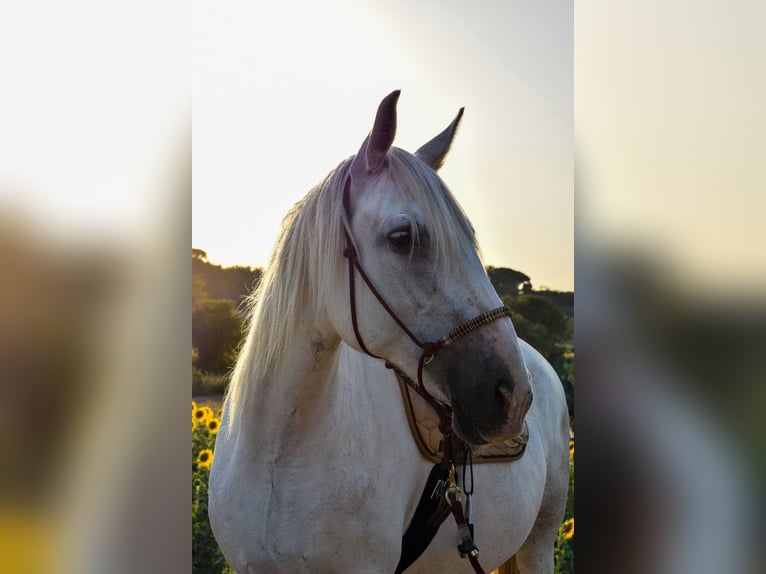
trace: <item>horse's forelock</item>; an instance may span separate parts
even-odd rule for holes
[[[397,148],[392,148],[389,154],[389,174],[406,210],[412,204],[417,204],[421,211],[440,269],[447,273],[453,273],[460,263],[467,260],[471,253],[478,250],[478,246],[473,228],[462,208],[436,172],[412,154]],[[412,214],[408,214],[414,226]]]

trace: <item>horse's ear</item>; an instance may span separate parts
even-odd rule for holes
[[[448,152],[465,109],[461,107],[457,115],[447,128],[421,147],[415,153],[416,156],[436,171],[441,168]]]
[[[356,173],[364,173],[371,174],[376,172],[382,168],[385,157],[393,142],[395,136],[397,121],[396,106],[401,90],[395,90],[381,101],[378,108],[373,128],[365,140],[352,164],[352,171]]]

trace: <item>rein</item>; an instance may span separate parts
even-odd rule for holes
[[[360,264],[350,233],[350,192],[351,176],[347,175],[343,191],[343,206],[347,221],[344,227],[346,246],[342,254],[349,260],[349,288],[352,325],[359,346],[369,356],[384,360],[387,367],[394,370],[419,394],[434,408],[440,419],[439,429],[444,436],[444,453],[440,464],[434,465],[414,518],[403,539],[402,557],[396,572],[401,572],[419,557],[433,538],[447,514],[451,512],[455,519],[462,541],[458,548],[463,558],[467,556],[476,573],[484,573],[477,559],[479,552],[473,541],[473,528],[471,513],[471,494],[473,490],[473,482],[467,496],[456,483],[453,453],[463,451],[465,472],[465,461],[471,468],[471,478],[473,473],[469,448],[452,431],[452,409],[435,398],[425,388],[422,376],[424,367],[430,364],[438,351],[454,343],[474,331],[499,319],[513,316],[511,311],[506,305],[485,312],[463,323],[436,341],[422,342],[398,316],[375,287]],[[364,343],[359,328],[356,310],[355,283],[355,270],[378,301],[400,328],[422,351],[418,361],[416,385],[398,368],[386,360],[372,353]],[[420,510],[425,506],[430,508],[425,513]],[[444,501],[449,508],[445,515]]]

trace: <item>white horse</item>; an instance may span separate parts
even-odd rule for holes
[[[275,250],[254,297],[248,334],[234,371],[210,476],[209,505],[211,527],[227,560],[239,574],[289,572],[392,573],[399,562],[403,533],[407,529],[432,466],[420,453],[412,437],[394,374],[365,350],[392,363],[416,381],[419,359],[426,354],[416,340],[435,341],[459,325],[502,304],[488,278],[478,254],[472,225],[435,171],[442,165],[463,111],[444,131],[413,154],[394,147],[398,90],[381,101],[373,128],[356,155],[344,161],[288,213]],[[568,480],[568,417],[563,390],[556,373],[540,354],[518,338],[509,317],[494,319],[435,355],[422,370],[422,382],[431,395],[454,410],[453,429],[469,448],[519,435],[525,416],[530,437],[524,456],[516,462],[474,465],[473,514],[480,563],[489,571],[514,556],[521,573],[552,573],[554,541],[565,510]],[[460,541],[454,521],[447,519],[428,549],[406,572],[465,572],[471,569],[455,548]],[[347,240],[368,280],[393,311],[389,314],[364,281],[350,284],[356,300],[350,303]],[[392,315],[396,315],[413,335],[407,337]]]

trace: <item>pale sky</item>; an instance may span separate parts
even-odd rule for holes
[[[687,289],[742,290],[763,294],[766,283],[765,167],[766,133],[766,52],[763,48],[763,23],[766,19],[766,2],[750,0],[728,3],[668,2],[632,3],[598,0],[577,14],[576,84],[578,187],[578,224],[593,246],[615,248],[622,245],[641,250],[673,266],[673,272],[686,280]]]
[[[180,1],[107,3],[96,0],[71,0],[64,3],[51,0],[35,0],[31,2],[5,2],[0,9],[0,197],[0,216],[19,212],[59,240],[80,240],[84,234],[94,242],[129,242],[145,233],[150,220],[163,217],[188,168],[191,105],[190,14]],[[189,220],[186,213],[177,216]]]
[[[547,2],[343,1],[332,2],[218,3],[195,1],[193,36],[193,247],[204,249],[215,264],[264,266],[273,247],[282,218],[289,208],[343,159],[355,153],[372,124],[379,100],[394,89],[402,89],[396,146],[412,151],[447,126],[462,105],[466,108],[461,127],[441,174],[476,228],[487,265],[512,267],[529,275],[536,287],[573,290],[573,20],[571,3]]]

